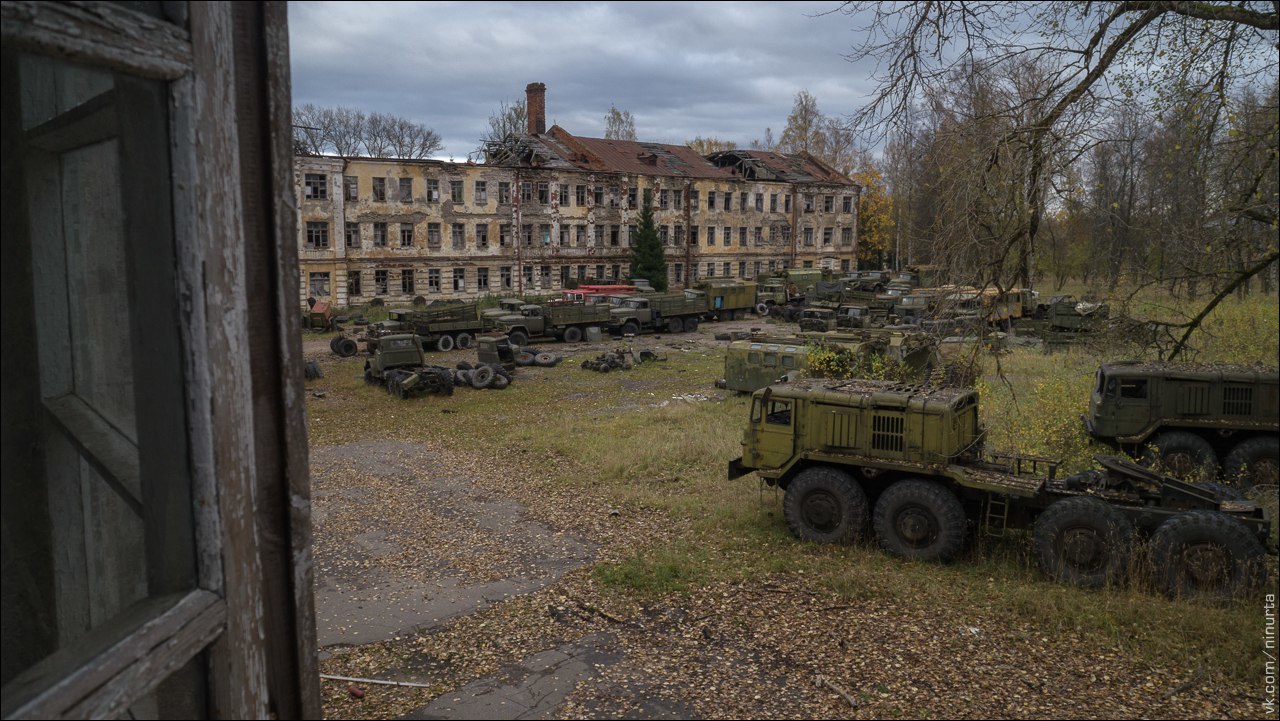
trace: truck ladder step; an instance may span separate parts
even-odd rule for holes
[[[984,519],[984,531],[987,536],[1002,538],[1007,527],[1009,504],[1007,495],[989,494],[987,498],[986,511]]]

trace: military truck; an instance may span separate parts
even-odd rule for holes
[[[450,369],[426,364],[421,337],[407,333],[381,336],[373,356],[365,360],[364,377],[367,384],[374,385],[384,385],[389,393],[401,399],[405,399],[429,393],[451,395],[454,387],[453,375]]]
[[[1275,367],[1170,363],[1115,362],[1100,365],[1083,425],[1091,436],[1179,477],[1213,479],[1220,474],[1231,484],[1246,488],[1260,485],[1275,486],[1280,462],[1279,373]]]
[[[487,365],[500,365],[508,371],[514,371],[517,366],[515,359],[515,352],[506,335],[494,332],[489,332],[476,337],[477,358],[479,363]]]
[[[476,334],[485,331],[484,322],[481,318],[478,303],[474,302],[433,304],[419,310],[390,310],[388,320],[371,324],[360,339],[365,343],[369,353],[374,353],[382,336],[411,332],[421,337],[424,348],[447,352],[457,348],[469,348]]]
[[[1109,317],[1109,305],[1104,303],[1078,301],[1072,296],[1064,296],[1049,305],[1046,314],[1050,331],[1077,333],[1097,330]]]
[[[889,317],[884,309],[873,309],[859,305],[840,304],[834,308],[826,307],[808,307],[801,309],[798,323],[802,332],[821,332],[882,327]]]
[[[883,550],[897,556],[933,562],[953,561],[964,548],[971,525],[996,537],[1009,529],[1030,528],[1037,561],[1045,573],[1058,581],[1098,588],[1123,580],[1137,535],[1148,536],[1159,583],[1171,595],[1232,594],[1254,587],[1265,575],[1263,562],[1272,522],[1266,510],[1254,503],[1224,500],[1217,491],[1173,479],[1114,456],[1097,457],[1103,468],[1060,478],[1056,460],[986,450],[976,391],[952,388],[926,388],[879,381],[804,380],[767,387],[754,392],[740,457],[727,464],[731,480],[755,471],[765,484],[784,489],[783,511],[788,527],[799,539],[824,543],[851,543],[870,528]]]
[[[936,340],[923,333],[898,330],[876,329],[850,332],[803,332],[793,337],[781,337],[759,334],[751,338],[731,342],[726,350],[723,388],[737,392],[752,392],[785,378],[797,379],[807,375],[809,354],[813,347],[825,345],[845,349],[854,354],[866,356],[877,355],[900,363],[909,368],[917,381],[925,381],[940,362]]]
[[[552,338],[572,343],[581,341],[586,328],[593,326],[603,327],[610,323],[612,306],[605,304],[588,304],[557,301],[541,305],[528,304],[521,306],[519,314],[503,316],[497,320],[496,329],[507,335],[513,345],[522,347],[528,345],[531,338]]]
[[[620,305],[610,308],[609,332],[614,335],[634,335],[644,332],[666,331],[671,333],[692,332],[696,330],[705,312],[706,301],[695,292],[686,292],[624,297]]]
[[[737,320],[745,317],[748,312],[756,310],[757,296],[757,283],[749,281],[724,279],[715,281],[709,280],[696,284],[694,290],[705,298],[705,320]]]
[[[496,307],[484,309],[481,313],[482,326],[485,332],[493,330],[496,326],[497,320],[504,316],[520,314],[522,306],[530,303],[522,298],[501,298]]]

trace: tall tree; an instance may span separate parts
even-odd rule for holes
[[[642,205],[638,218],[637,229],[631,256],[630,274],[632,278],[642,278],[648,280],[653,288],[660,292],[667,290],[668,284],[666,259],[655,222],[652,206],[652,193],[647,188],[644,192]]]
[[[611,109],[605,117],[605,123],[604,138],[615,140],[633,141],[637,140],[634,117],[629,111],[621,110],[611,105]]]
[[[1242,87],[1271,85],[1280,67],[1276,32],[1280,27],[1276,3],[1255,1],[1042,3],[964,0],[921,3],[848,2],[841,10],[863,23],[856,34],[866,39],[847,57],[853,61],[872,59],[884,69],[870,103],[854,117],[861,129],[874,133],[905,132],[908,115],[915,104],[947,95],[959,67],[986,78],[979,85],[998,89],[1006,102],[993,104],[986,119],[994,132],[979,140],[988,160],[986,169],[968,179],[988,198],[1009,198],[1010,183],[1020,187],[1021,201],[996,203],[1016,215],[994,230],[1010,234],[984,251],[1007,257],[986,257],[987,279],[999,284],[1010,266],[1025,274],[1047,211],[1055,202],[1049,197],[1056,178],[1066,176],[1059,164],[1083,157],[1096,140],[1091,132],[1118,104],[1136,98],[1164,115],[1183,115],[1187,122],[1220,129],[1229,119],[1230,100]],[[1276,240],[1277,206],[1274,196],[1259,204],[1251,195],[1209,194],[1199,226],[1218,235],[1215,258],[1242,258],[1203,277],[1216,290],[1201,313],[1180,326],[1185,332],[1170,352],[1177,356],[1202,319],[1222,297],[1273,266],[1280,255]],[[1276,175],[1276,153],[1272,151],[1253,170],[1241,191]],[[1262,248],[1249,247],[1242,226],[1252,223],[1270,230],[1270,241]],[[1258,128],[1257,147],[1276,149],[1275,124]],[[1034,83],[1026,84],[1011,68],[1034,69]],[[1190,92],[1205,99],[1191,106],[1182,101]]]
[[[817,99],[806,90],[801,90],[796,95],[792,111],[788,117],[786,125],[777,143],[777,149],[783,153],[796,154],[804,152],[819,156],[825,152],[825,129],[826,119],[818,108]]]
[[[362,111],[344,107],[326,108],[306,104],[294,109],[294,149],[302,154],[317,155],[330,153],[344,157],[393,157],[415,159],[426,158],[443,147],[440,136],[427,126],[399,116],[377,113],[367,115]]]
[[[488,118],[489,130],[480,140],[477,149],[472,155],[479,157],[486,157],[487,146],[491,143],[495,144],[507,142],[513,137],[528,133],[528,116],[525,98],[511,104],[503,100],[498,109]]]
[[[685,144],[700,155],[705,155],[726,150],[732,150],[737,148],[737,144],[732,141],[722,140],[715,137],[706,137],[698,136],[691,140]]]

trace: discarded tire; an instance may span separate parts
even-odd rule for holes
[[[304,375],[306,379],[311,380],[323,378],[323,374],[318,365],[315,361],[307,361],[304,366]]]
[[[472,381],[472,375],[473,371],[465,370],[455,371],[455,385],[470,385]]]
[[[757,315],[763,317],[769,315],[769,306],[764,303],[760,303],[755,306],[755,311]]]
[[[539,353],[534,356],[534,364],[541,367],[551,367],[557,364],[559,360],[558,356],[550,353]]]
[[[359,350],[358,345],[354,339],[343,337],[336,338],[335,350],[336,354],[345,358],[355,356]]]
[[[528,366],[534,364],[535,355],[527,351],[523,351],[515,355],[515,363],[519,366]]]
[[[488,366],[482,366],[471,371],[471,386],[477,389],[481,389],[489,387],[493,382],[496,375],[493,369]]]
[[[495,375],[490,386],[491,389],[500,390],[507,388],[511,382],[510,379],[502,375]]]
[[[473,370],[473,365],[466,361],[460,361],[455,366],[457,370]]]

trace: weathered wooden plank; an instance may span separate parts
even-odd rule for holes
[[[48,657],[6,685],[7,703],[14,705],[4,709],[5,718],[26,719],[115,716],[148,693],[165,678],[156,668],[175,668],[185,663],[220,633],[226,619],[226,605],[214,594],[200,589],[188,593],[151,598],[136,604],[111,623],[103,625],[73,644]]]
[[[83,400],[76,395],[67,395],[59,398],[45,399],[44,404],[49,413],[65,430],[68,438],[90,464],[140,518],[144,516],[142,501],[137,495],[141,485],[138,448]]]
[[[110,3],[81,4],[38,2],[30,0],[5,0],[0,6],[0,17],[3,21],[3,42],[28,50],[77,62],[108,67],[125,72],[151,78],[174,79],[189,73],[192,63],[190,36],[182,28],[154,17]]]
[[[301,328],[295,302],[299,292],[296,279],[300,277],[297,253],[297,212],[293,180],[292,108],[286,2],[274,1],[263,4],[266,55],[268,151],[270,156],[270,193],[273,233],[271,246],[275,259],[274,278],[277,284],[274,298],[279,366],[276,376],[283,379],[280,402],[283,413],[285,491],[288,499],[287,511],[294,622],[296,711],[299,718],[319,718],[321,714],[314,604],[309,464],[305,417],[305,389],[302,375]]]
[[[206,332],[212,416],[212,457],[218,482],[218,503],[222,527],[223,589],[229,610],[227,630],[211,647],[209,672],[211,712],[214,717],[261,718],[268,714],[262,588],[262,567],[257,550],[260,536],[255,522],[254,411],[247,348],[249,321],[245,281],[245,247],[239,182],[241,177],[236,96],[233,8],[232,4],[196,3],[191,6],[196,153],[196,214],[203,244],[204,295],[196,301],[206,304]]]

